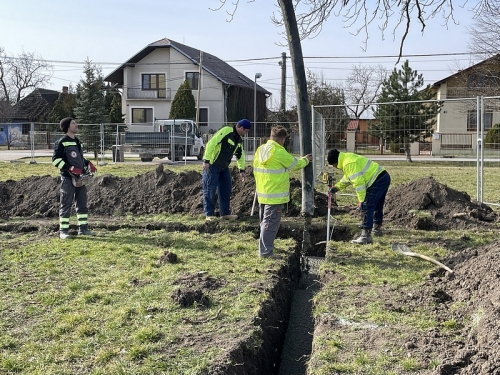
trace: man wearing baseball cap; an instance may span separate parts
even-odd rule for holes
[[[241,179],[244,181],[245,177],[245,157],[242,137],[249,132],[251,125],[250,121],[246,119],[241,119],[233,126],[226,126],[217,131],[211,139],[207,142],[204,157],[202,177],[203,202],[204,212],[207,221],[211,221],[215,219],[215,194],[218,190],[219,211],[220,218],[226,220],[236,220],[239,216],[231,214],[230,207],[230,201],[232,186],[232,182],[229,167],[234,154],[236,157]]]

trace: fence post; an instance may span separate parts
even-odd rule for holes
[[[35,154],[34,129],[34,124],[32,121],[30,124],[30,141],[31,157],[30,164],[36,164],[35,158]]]
[[[105,147],[104,140],[105,136],[104,131],[104,125],[102,122],[100,125],[100,144],[101,160],[99,164],[100,165],[105,165],[107,164],[105,161],[105,156],[104,145]]]

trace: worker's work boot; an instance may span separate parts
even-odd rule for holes
[[[221,219],[224,220],[228,220],[233,221],[238,219],[238,215],[225,215],[221,216]]]
[[[97,235],[96,234],[96,233],[89,230],[87,225],[81,225],[79,228],[78,235],[93,236]]]
[[[382,225],[380,224],[374,223],[374,225],[372,229],[372,234],[375,236],[379,237],[383,236],[384,233],[383,232]]]
[[[61,240],[65,240],[69,238],[70,238],[70,236],[68,230],[60,230],[60,238]]]
[[[369,244],[373,243],[373,240],[371,236],[371,230],[363,229],[362,228],[362,232],[360,236],[354,240],[351,241],[351,243],[360,244]]]

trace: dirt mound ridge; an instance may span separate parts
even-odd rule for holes
[[[167,213],[178,213],[198,215],[203,214],[201,173],[194,171],[190,171],[178,173],[165,168],[161,163],[154,171],[128,178],[117,177],[112,175],[105,175],[94,177],[93,181],[88,185],[88,200],[89,214],[97,216],[104,216],[134,214],[139,215]],[[57,217],[59,208],[59,196],[60,178],[48,176],[34,176],[21,180],[0,182],[0,218],[7,219],[11,217]],[[250,168],[248,168],[248,176],[244,183],[240,180],[238,168],[234,168],[231,172],[233,184],[231,203],[232,212],[241,216],[249,216],[252,210],[255,188],[255,182]],[[292,178],[291,183],[291,194],[292,200],[285,209],[286,216],[299,216],[301,201],[301,182]],[[315,194],[315,216],[326,216],[327,203],[325,194]],[[258,214],[258,203],[256,205],[254,214]]]
[[[442,260],[454,270],[453,274],[443,274],[442,270],[437,270],[423,283],[412,290],[401,293],[400,307],[411,310],[417,310],[424,306],[432,306],[436,321],[445,324],[452,322],[461,330],[461,334],[443,334],[433,329],[408,336],[407,348],[411,348],[412,354],[424,361],[438,360],[440,364],[435,374],[474,374],[478,375],[497,374],[500,366],[500,332],[497,327],[500,316],[500,283],[497,270],[497,266],[500,261],[500,242],[497,241],[477,249],[464,249]]]
[[[428,177],[390,188],[386,198],[385,213],[385,220],[392,222],[396,225],[413,229],[432,230],[473,229],[488,226],[497,219],[497,215],[489,206],[471,199],[467,193],[457,191],[437,182],[434,178]]]

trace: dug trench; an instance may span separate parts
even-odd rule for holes
[[[326,233],[327,198],[324,194],[315,192],[315,214],[308,232],[311,247],[307,254],[302,254],[303,220],[300,215],[301,185],[299,181],[291,180],[291,201],[287,207],[278,236],[296,239],[297,247],[283,267],[272,277],[271,298],[264,303],[255,322],[263,331],[263,343],[258,350],[253,350],[247,342],[240,342],[225,353],[227,360],[220,361],[211,369],[210,374],[306,374],[306,360],[311,352],[312,332],[334,326],[333,322],[313,322],[312,317],[312,296],[332,275],[318,275],[318,267],[325,253],[325,243]],[[251,231],[257,240],[259,234],[258,217],[250,215],[253,207],[254,179],[250,175],[245,182],[239,181],[237,171],[233,170],[233,193],[231,202],[232,210],[242,218],[236,222],[199,223],[195,219],[191,225],[153,221],[145,223],[123,219],[128,215],[142,216],[166,213],[199,216],[203,214],[201,198],[201,175],[197,172],[183,172],[178,174],[159,165],[155,171],[130,178],[121,178],[109,175],[98,176],[88,187],[89,205],[94,230],[113,231],[119,228],[163,229],[171,231],[195,230],[201,233],[217,233],[224,229]],[[411,183],[392,187],[389,191],[386,203],[386,219],[393,225],[403,228],[430,230],[497,228],[498,217],[488,206],[472,201],[467,194],[450,189],[431,178],[425,178]],[[484,300],[465,300],[475,291],[489,288],[493,295],[500,295],[500,281],[496,268],[490,267],[491,261],[499,258],[498,245],[493,244],[481,250],[469,251],[464,244],[453,244],[459,250],[445,262],[455,267],[455,273],[477,280],[462,284],[457,278],[443,278],[437,273],[431,276],[409,300],[402,295],[400,304],[416,305],[415,295],[425,301],[430,296],[447,296],[436,302],[441,304],[440,313],[445,311],[444,305],[451,300],[464,300],[468,308],[482,306],[490,312],[489,303],[497,306],[486,291]],[[43,176],[14,181],[0,182],[0,230],[16,233],[36,231],[57,235],[58,198],[59,178]],[[461,368],[466,373],[485,374],[500,363],[498,352],[486,347],[474,348],[473,344],[479,342],[477,335],[465,343],[458,343],[456,350],[464,351],[466,359],[449,356],[455,347],[445,338],[440,339],[435,333],[430,339],[413,333],[411,348],[422,346],[421,355],[424,359],[430,341],[435,347],[431,350],[443,353],[441,374],[458,374]],[[333,232],[335,241],[349,241],[356,229],[339,226]],[[493,339],[492,332],[499,332],[492,314],[487,327],[481,327],[482,332],[490,333],[488,339]],[[335,212],[356,213],[352,207],[334,207]],[[407,215],[412,211],[425,211],[427,215]],[[488,285],[483,285],[481,280],[488,280]],[[71,228],[70,233],[74,233],[77,228]],[[14,221],[9,218],[25,218]]]

